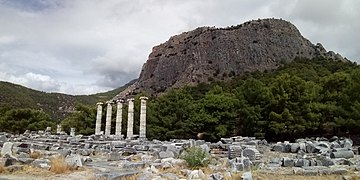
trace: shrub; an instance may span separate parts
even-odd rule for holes
[[[188,167],[192,168],[193,169],[201,167],[207,167],[207,166],[210,162],[210,154],[199,147],[193,147],[186,149],[186,151],[179,157],[187,162]]]
[[[73,169],[68,165],[63,157],[59,156],[59,157],[52,158],[51,161],[51,166],[50,171],[55,173],[58,174],[67,172]]]

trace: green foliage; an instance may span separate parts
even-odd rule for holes
[[[202,149],[201,147],[195,146],[196,147],[191,147],[187,149],[186,150],[180,157],[180,158],[185,160],[186,161],[189,168],[194,169],[202,167],[207,167],[210,162],[210,154]]]
[[[75,128],[77,133],[80,134],[89,135],[94,133],[95,132],[95,128],[96,110],[94,107],[88,106],[81,104],[77,104],[76,107],[76,111],[66,118],[61,122],[63,129],[69,133],[70,129],[71,128]]]
[[[158,139],[185,138],[196,138],[198,134],[203,135],[203,139],[216,142],[220,137],[240,135],[253,136],[276,140],[293,138],[310,135],[331,135],[339,133],[358,133],[360,124],[360,68],[355,64],[348,62],[341,62],[319,58],[317,59],[296,59],[291,63],[284,64],[276,71],[263,73],[257,72],[236,77],[232,80],[227,82],[213,82],[209,84],[201,84],[195,87],[187,87],[171,90],[159,98],[150,100],[148,108],[148,122],[149,137]]]
[[[30,130],[34,131],[39,130],[45,130],[46,127],[55,127],[55,123],[51,122],[50,119],[49,115],[40,110],[26,109],[11,109],[13,110],[6,111],[4,115],[0,119],[0,131],[10,132],[18,134],[21,133],[25,132],[25,130]]]
[[[106,101],[114,97],[132,83],[133,81],[127,84],[122,87],[104,93],[100,93],[91,95],[81,95],[75,96],[58,93],[49,93],[38,91],[14,84],[0,81],[0,113],[2,113],[2,109],[20,109],[24,108],[37,109],[41,109],[48,114],[49,114],[52,120],[56,121],[64,119],[67,116],[72,113],[72,107],[74,107],[76,103],[81,103],[87,105],[93,105],[100,101]]]

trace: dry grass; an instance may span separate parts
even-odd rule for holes
[[[55,173],[58,174],[64,173],[74,170],[73,168],[72,168],[66,163],[64,158],[59,156],[59,157],[52,158],[51,161],[51,166],[50,171]]]
[[[29,157],[34,159],[38,159],[42,157],[41,153],[37,151],[34,151],[30,153],[29,156]]]
[[[331,175],[313,176],[295,175],[288,175],[272,174],[255,172],[251,172],[253,173],[253,177],[254,179],[263,180],[339,180],[343,179],[341,175]],[[241,175],[240,176],[241,178]]]
[[[124,178],[121,179],[125,180],[137,180],[138,175],[136,174],[133,175],[124,177]]]
[[[6,172],[6,168],[2,165],[0,165],[0,173],[2,173]]]

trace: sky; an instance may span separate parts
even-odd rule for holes
[[[203,26],[210,26],[223,27],[240,24],[249,20],[261,18],[280,18],[291,22],[299,29],[303,36],[315,44],[319,42],[328,50],[332,50],[353,61],[360,63],[360,0],[354,0],[243,0],[0,0],[0,81],[7,81],[45,92],[59,92],[73,95],[98,93],[120,87],[133,79],[137,78],[153,47],[168,40],[171,36]]]

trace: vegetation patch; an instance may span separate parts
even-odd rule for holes
[[[55,173],[58,174],[64,173],[74,170],[73,168],[72,168],[68,165],[63,157],[59,156],[59,157],[52,158],[51,161],[51,166],[50,171]]]
[[[185,160],[186,161],[189,168],[194,169],[203,167],[207,167],[210,162],[210,155],[209,153],[205,151],[200,147],[194,146],[196,147],[191,147],[187,149],[186,150],[180,157],[180,158]]]

